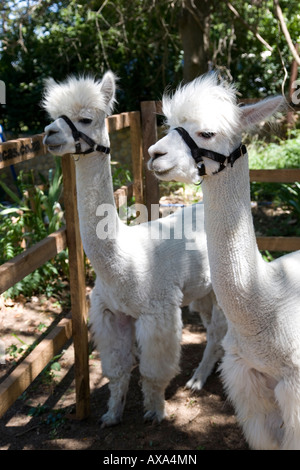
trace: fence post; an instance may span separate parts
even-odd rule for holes
[[[157,179],[152,172],[149,171],[147,167],[147,163],[149,159],[148,148],[152,145],[157,142],[157,136],[156,105],[155,101],[145,101],[141,103],[142,130],[143,140],[143,153],[144,159],[145,181],[145,196],[148,215],[149,221],[151,217],[151,204],[159,204],[159,183]]]
[[[144,199],[143,176],[143,169],[142,165],[143,157],[142,138],[141,127],[141,121],[140,112],[134,111],[129,113],[130,127],[131,150],[132,156],[132,163],[134,183],[134,188],[135,202],[143,205]]]
[[[298,65],[295,59],[292,62],[290,70],[290,81],[289,85],[288,98],[290,104],[292,101],[292,96],[294,91],[293,87],[297,79],[298,71]],[[290,108],[288,112],[287,113],[287,125],[288,129],[290,129],[295,125],[295,121],[296,115],[294,110]],[[300,44],[296,43],[295,48],[298,54],[299,49],[299,45]],[[297,103],[292,103],[295,104]]]
[[[79,220],[77,208],[76,179],[74,162],[71,155],[65,155],[62,159],[63,182],[64,192],[65,215],[67,232],[67,242],[69,253],[69,273],[70,283],[73,338],[75,357],[76,410],[76,418],[83,419],[89,415],[90,411],[89,363],[88,358],[87,308],[85,282],[84,254],[79,229]]]

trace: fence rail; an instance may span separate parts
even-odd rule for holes
[[[270,170],[262,169],[260,170],[250,170],[250,181],[255,182],[264,182],[285,183],[291,183],[300,181],[300,169],[282,169]]]
[[[0,169],[4,168],[11,165],[14,165],[23,161],[29,160],[35,157],[37,157],[48,154],[43,142],[43,134],[38,134],[31,137],[23,138],[18,139],[5,142],[0,144]]]
[[[66,240],[66,229],[64,227],[50,235],[26,250],[17,256],[10,260],[0,266],[0,295],[21,280],[26,276],[43,265],[49,260],[55,257],[60,252],[65,249],[67,245]]]

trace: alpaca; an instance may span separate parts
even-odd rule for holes
[[[109,136],[105,126],[105,116],[111,112],[115,97],[115,78],[112,72],[107,72],[100,83],[92,78],[71,78],[59,84],[50,78],[46,84],[43,105],[54,121],[46,127],[44,141],[50,152],[61,156],[68,153],[79,154],[75,157],[78,208],[81,234],[84,250],[92,265],[96,274],[95,286],[91,295],[90,322],[94,343],[99,351],[103,373],[109,380],[110,397],[107,412],[102,417],[102,427],[118,424],[122,418],[131,371],[135,363],[135,343],[137,341],[145,411],[144,419],[159,422],[165,417],[164,393],[167,386],[179,369],[181,330],[182,330],[181,307],[189,305],[200,314],[207,329],[207,345],[201,362],[186,386],[192,389],[200,389],[216,363],[223,355],[221,341],[227,329],[227,322],[217,303],[212,289],[204,228],[204,212],[202,204],[197,204],[165,218],[133,226],[126,226],[120,219],[115,206],[110,164]],[[196,211],[201,221],[198,234],[192,233],[187,237],[174,236],[182,226],[192,226],[193,216]],[[185,250],[187,241],[193,243],[194,249]],[[164,238],[155,236],[160,232],[171,235]]]
[[[202,76],[176,90],[172,96],[166,94],[163,98],[163,110],[169,129],[167,135],[149,148],[149,167],[160,179],[186,181],[196,183],[202,180],[206,234],[212,283],[217,300],[227,319],[228,326],[227,333],[223,341],[224,355],[220,368],[222,379],[227,393],[236,410],[237,417],[250,447],[257,450],[286,449],[300,449],[300,251],[288,254],[269,263],[263,260],[257,246],[250,205],[250,187],[247,148],[241,144],[242,132],[267,119],[283,107],[284,98],[280,96],[267,99],[254,105],[237,106],[235,87],[224,82],[213,73]]]

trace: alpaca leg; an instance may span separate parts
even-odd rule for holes
[[[222,357],[224,353],[222,345],[222,341],[227,329],[227,321],[222,311],[214,298],[214,294],[212,293],[192,304],[192,308],[199,312],[201,318],[206,330],[207,343],[204,352],[203,357],[192,377],[187,383],[185,387],[195,390],[201,390],[205,383],[208,377],[212,372],[215,365]]]
[[[140,370],[142,378],[142,386],[144,398],[144,405],[146,412],[144,416],[145,420],[151,420],[155,422],[161,422],[166,415],[165,410],[165,390],[171,380],[179,372],[180,348],[180,344],[182,328],[181,315],[181,309],[177,308],[172,314],[142,315],[136,322],[136,333],[140,354]]]
[[[103,374],[109,379],[110,398],[108,404],[108,410],[101,418],[102,423],[101,427],[111,426],[117,424],[121,421],[125,404],[128,387],[132,368],[134,364],[134,326],[132,318],[121,313],[113,313],[106,309],[102,313],[92,317],[91,325],[94,341],[99,351]]]
[[[282,418],[282,423],[281,427],[284,433],[280,449],[285,450],[300,450],[300,377],[295,378],[290,376],[288,379],[282,379],[275,388],[275,395],[281,410]]]
[[[225,353],[221,369],[221,374],[226,391],[235,408],[237,419],[244,432],[246,440],[251,448],[255,450],[278,450],[283,436],[282,421],[281,414],[275,399],[274,388],[276,384],[273,379],[251,368],[239,357],[233,354]]]
[[[169,382],[161,380],[157,382],[155,379],[150,379],[146,377],[142,377],[142,387],[144,398],[144,407],[146,411],[144,415],[144,421],[151,421],[154,423],[159,423],[166,417],[165,406],[165,390]]]

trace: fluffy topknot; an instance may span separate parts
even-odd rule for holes
[[[107,116],[111,113],[115,102],[116,76],[111,72],[107,72],[101,81],[99,81],[91,77],[79,77],[71,76],[63,82],[59,83],[55,82],[52,78],[46,80],[45,88],[42,105],[53,120],[57,119],[60,115],[65,114],[71,119],[78,118],[79,115],[84,115],[84,117],[92,116],[99,111],[104,112]]]
[[[202,129],[206,128],[212,131],[226,134],[236,128],[238,125],[240,114],[240,109],[237,104],[235,87],[219,79],[216,73],[211,72],[200,77],[185,85],[180,85],[173,94],[164,94],[162,101],[163,112],[167,120],[167,124],[171,127],[176,127],[182,125],[186,122],[197,122]]]

